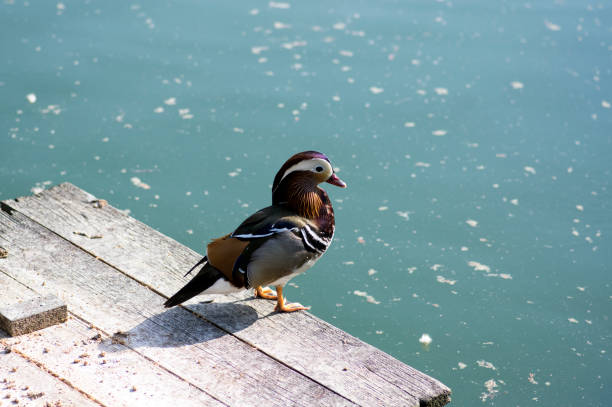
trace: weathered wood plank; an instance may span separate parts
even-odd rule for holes
[[[68,385],[40,368],[35,364],[22,357],[15,352],[4,352],[0,348],[0,406],[25,406],[42,407],[60,405],[66,407],[71,406],[100,407],[100,404],[96,403]]]
[[[0,300],[0,329],[2,329],[12,336],[16,336],[25,334],[51,326],[65,321],[67,317],[67,307],[63,302],[53,295],[43,296],[38,296],[15,303],[8,303],[2,304],[2,300]]]
[[[307,313],[281,314],[273,313],[273,305],[264,300],[255,300],[239,303],[244,296],[217,297],[217,304],[187,306],[193,311],[278,360],[356,403],[364,405],[445,405],[450,399],[450,390],[440,382],[398,361],[390,356]],[[102,208],[92,204],[94,197],[70,184],[62,184],[38,195],[3,202],[7,206],[23,213],[78,246],[99,257],[136,280],[169,297],[186,282],[182,274],[200,258],[198,254],[125,214],[109,205]],[[221,306],[223,303],[244,304],[256,311],[257,323],[244,324],[244,307],[239,310]]]
[[[0,402],[4,400],[12,405],[45,406],[61,405],[66,406],[101,406],[83,393],[82,390],[76,389],[72,384],[68,384],[56,375],[45,370],[28,357],[12,350],[9,344],[4,341],[9,337],[0,330]],[[37,294],[10,277],[0,271],[0,285],[2,292],[0,303],[10,304],[35,298]]]
[[[6,354],[16,355],[58,382],[57,387],[67,386],[97,405],[120,406],[147,406],[154,402],[160,405],[169,405],[176,403],[181,406],[222,406],[222,404],[205,393],[184,381],[105,334],[79,319],[70,317],[66,323],[18,337],[0,339],[0,362]],[[0,286],[7,295],[20,298],[30,298],[33,291],[10,277],[0,270]],[[30,367],[23,376],[20,371],[10,379],[22,381],[33,374]],[[74,403],[74,405],[88,405],[88,403]],[[28,384],[34,388],[35,381]],[[64,400],[60,399],[61,405],[65,405]],[[66,399],[70,402],[71,396]]]
[[[11,254],[0,262],[0,270],[42,294],[52,293],[65,301],[71,311],[107,334],[120,333],[114,336],[114,340],[122,343],[219,400],[229,405],[348,405],[352,403],[223,331],[182,308],[164,310],[160,305],[163,300],[158,294],[51,232],[18,212],[10,214],[4,210],[0,215],[0,235],[8,239],[3,245]],[[242,315],[242,323],[246,325],[256,322],[256,314],[251,308],[238,303],[227,306],[236,310],[235,315]]]
[[[113,340],[102,332],[91,328],[78,318],[70,318],[65,324],[55,326],[19,337],[3,339],[4,345],[24,356],[46,370],[65,380],[89,395],[103,405],[112,406],[150,406],[152,402],[158,405],[204,406],[222,406],[223,404],[186,382],[174,376],[137,353],[118,343],[113,343]]]

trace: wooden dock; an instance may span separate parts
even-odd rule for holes
[[[278,406],[442,406],[450,402],[450,389],[440,382],[306,312],[282,314],[273,311],[273,301],[253,299],[252,295],[215,296],[213,303],[200,303],[207,297],[200,296],[183,306],[164,310],[162,303],[188,280],[182,276],[200,257],[197,253],[71,184],[65,183],[36,195],[1,202],[0,219],[0,306],[52,295],[67,304],[68,318],[66,322],[20,336],[12,337],[0,330],[0,406],[24,405],[129,406],[145,405]]]

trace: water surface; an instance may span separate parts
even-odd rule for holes
[[[12,199],[68,180],[200,252],[209,239],[229,232],[246,216],[269,203],[272,178],[284,160],[297,151],[314,149],[326,152],[350,188],[327,187],[338,214],[335,242],[317,266],[293,281],[286,291],[288,299],[311,305],[313,313],[452,387],[454,405],[545,406],[576,405],[605,406],[611,398],[612,292],[610,274],[612,115],[612,11],[606,2],[559,1],[519,2],[474,0],[461,2],[440,1],[176,2],[32,1],[6,0],[0,6],[0,199]],[[427,348],[418,341],[425,332],[433,339]]]

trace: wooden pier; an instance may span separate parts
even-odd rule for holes
[[[0,214],[0,307],[54,295],[67,305],[68,319],[64,322],[24,335],[12,337],[0,329],[0,406],[26,405],[55,406],[184,406],[195,405],[228,406],[442,406],[450,402],[450,389],[440,382],[306,312],[282,314],[273,311],[273,302],[254,298],[250,295],[214,296],[213,303],[200,303],[207,297],[200,296],[183,306],[164,310],[162,303],[187,281],[182,274],[201,258],[197,253],[71,184],[65,183],[35,195],[2,202]]]

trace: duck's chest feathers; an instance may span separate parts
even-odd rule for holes
[[[334,230],[333,224],[331,230],[321,230],[313,225],[311,228],[310,224],[306,224],[295,233],[299,233],[302,242],[305,250],[317,256],[322,255],[327,249],[331,243],[333,238]]]
[[[314,265],[320,256],[320,255],[310,259],[305,262],[299,267],[295,269],[289,274],[282,277],[272,282],[268,284],[276,286],[279,285],[285,286],[289,280],[306,271]]]
[[[313,189],[306,190],[299,188],[294,188],[289,191],[287,203],[290,208],[297,212],[298,215],[307,219],[314,225],[314,234],[321,238],[331,240],[335,227],[334,211],[330,200],[326,192],[321,188],[316,187]]]
[[[334,215],[331,202],[325,190],[312,183],[307,175],[298,173],[288,176],[273,192],[273,204],[286,206],[300,216],[316,224],[318,231],[324,235],[330,237],[333,235],[334,225]]]
[[[254,253],[248,266],[247,273],[248,285],[254,287],[261,285],[283,285],[292,278],[310,268],[322,254],[304,250],[303,241],[296,233],[282,233],[275,237],[268,240],[258,249]]]

